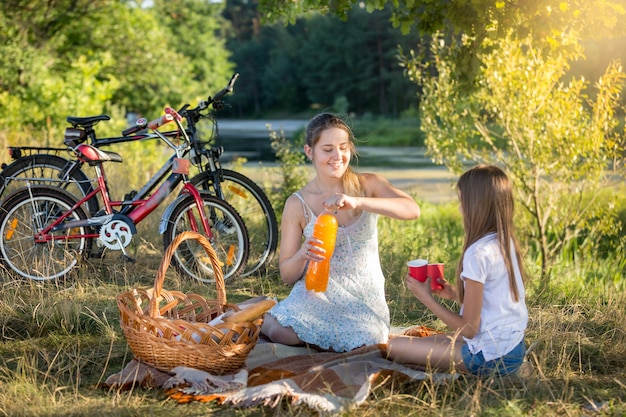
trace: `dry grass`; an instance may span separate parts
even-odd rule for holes
[[[41,415],[177,415],[306,416],[316,414],[304,407],[294,407],[284,400],[276,410],[260,407],[248,410],[234,410],[214,404],[175,405],[158,392],[140,389],[129,392],[107,392],[94,387],[107,376],[120,370],[131,358],[119,326],[115,295],[132,287],[152,285],[162,251],[160,241],[143,240],[141,235],[135,237],[132,250],[138,260],[133,265],[121,262],[117,253],[109,253],[103,261],[92,260],[76,270],[76,275],[61,282],[36,283],[15,281],[5,278],[0,289],[0,327],[2,331],[0,383],[0,414],[14,416]],[[427,381],[409,383],[398,380],[380,380],[365,405],[344,415],[365,416],[394,415],[415,416],[520,415],[569,416],[626,414],[626,294],[609,286],[588,295],[565,296],[562,291],[534,293],[531,285],[528,298],[531,319],[527,342],[536,344],[529,358],[533,374],[527,376],[487,380],[467,376],[444,384]],[[401,284],[406,254],[420,250],[413,243],[398,242],[400,223],[381,222],[382,261],[388,280],[388,292],[394,325],[419,324],[442,327],[405,290]],[[233,281],[227,284],[229,301],[238,301],[260,294],[283,297],[289,289],[281,284],[274,265],[267,274]],[[200,293],[209,298],[215,297],[215,290],[209,286],[193,282],[170,271],[165,282],[165,288]],[[438,234],[440,248],[429,247],[430,253],[443,255],[445,247],[453,247],[457,238],[452,232],[444,239]],[[427,246],[429,229],[405,232],[423,234],[417,244]],[[445,213],[445,208],[425,204],[425,209]],[[569,286],[574,289],[576,277],[572,276]],[[602,409],[589,412],[595,406]]]
[[[108,253],[104,260],[89,260],[64,281],[41,283],[14,281],[4,272],[0,287],[0,415],[13,416],[131,416],[144,415],[167,416],[308,416],[317,414],[306,408],[293,406],[284,400],[276,409],[260,407],[248,410],[238,410],[213,404],[177,405],[155,390],[107,391],[95,388],[105,377],[122,369],[131,357],[119,326],[115,295],[134,287],[152,285],[163,251],[160,235],[156,234],[159,214],[155,213],[140,225],[129,252],[136,260],[135,264],[122,263],[118,253]],[[344,414],[350,416],[377,417],[381,415],[426,416],[626,416],[626,297],[623,259],[606,259],[600,264],[590,262],[556,265],[551,288],[539,291],[531,282],[528,286],[530,321],[527,341],[535,345],[529,359],[531,373],[522,377],[486,380],[465,376],[443,384],[432,381],[410,382],[391,379],[379,380],[365,405]],[[406,260],[417,255],[454,265],[459,253],[461,234],[457,207],[447,201],[435,204],[422,202],[424,220],[410,224],[381,219],[380,230],[381,261],[387,278],[387,291],[393,325],[421,324],[441,328],[442,324],[426,311],[406,290],[402,282]],[[228,300],[236,302],[257,295],[284,297],[289,291],[279,280],[275,263],[264,276],[254,276],[227,283]],[[216,291],[209,286],[193,282],[170,271],[165,282],[165,288],[198,293],[214,299]],[[445,277],[451,278],[454,269],[448,266]],[[419,200],[425,198],[418,190],[414,193]],[[533,277],[533,261],[529,260],[530,272]],[[260,178],[259,183],[272,182],[267,178]]]

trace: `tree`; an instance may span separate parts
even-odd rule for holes
[[[457,76],[468,83],[473,83],[479,63],[477,58],[485,38],[497,39],[509,36],[523,38],[531,35],[536,42],[557,46],[562,31],[577,33],[582,39],[602,40],[626,36],[626,6],[623,0],[543,0],[525,1],[503,0],[348,0],[259,0],[259,8],[268,22],[280,21],[292,24],[297,17],[316,12],[335,15],[345,20],[350,19],[350,12],[356,4],[370,12],[387,8],[391,9],[390,21],[394,27],[400,27],[405,34],[414,31],[424,35],[444,33],[448,36],[466,35],[474,41],[463,44],[457,55]]]
[[[100,7],[79,15],[64,26],[59,34],[49,39],[45,47],[54,55],[54,72],[65,73],[64,63],[73,61],[82,57],[88,62],[96,62],[104,53],[109,58],[106,65],[101,67],[95,75],[98,79],[103,80],[114,78],[118,80],[118,86],[110,97],[102,97],[102,111],[108,111],[112,106],[145,114],[149,119],[160,115],[165,105],[178,105],[189,88],[189,81],[192,77],[190,66],[182,53],[177,50],[174,38],[166,26],[161,23],[164,17],[155,15],[152,9],[142,9],[120,2],[107,2]],[[88,115],[87,109],[78,109],[78,115]],[[172,63],[177,63],[177,70],[172,72]]]
[[[386,11],[368,13],[357,7],[350,12],[350,23],[345,23],[336,18],[318,15],[306,19],[306,31],[301,41],[300,70],[309,99],[313,102],[329,106],[337,97],[347,97],[350,111],[360,114],[368,112],[385,115],[398,115],[401,110],[405,109],[408,103],[416,100],[416,88],[404,77],[402,69],[398,64],[397,49],[399,44],[406,47],[415,45],[418,39],[416,35],[402,36],[400,32],[391,28],[388,22],[390,13]],[[400,89],[391,89],[395,83],[402,85]]]
[[[314,108],[329,108],[337,100],[347,104],[342,108],[358,114],[369,112],[376,114],[397,115],[417,101],[416,86],[406,78],[398,64],[397,53],[398,44],[408,47],[413,46],[419,37],[415,33],[405,36],[388,24],[390,12],[386,10],[368,13],[356,6],[350,13],[351,18],[348,24],[333,16],[323,16],[316,14],[299,19],[293,25],[285,26],[276,24],[256,26],[261,17],[253,14],[251,5],[231,0],[225,8],[226,15],[233,23],[232,35],[228,44],[232,50],[237,69],[242,75],[237,94],[231,100],[244,112],[258,114],[272,109],[286,110],[293,114]]]
[[[406,32],[412,29],[435,36],[432,51],[426,62],[419,53],[404,60],[409,76],[422,87],[420,110],[429,154],[458,173],[466,163],[489,162],[505,166],[519,187],[519,202],[526,212],[528,244],[537,248],[543,286],[549,282],[551,267],[556,255],[569,244],[587,235],[586,243],[598,238],[603,230],[621,230],[611,207],[601,207],[597,199],[607,179],[607,169],[624,176],[625,133],[617,130],[617,118],[624,81],[622,67],[613,62],[595,84],[596,91],[589,92],[589,82],[568,72],[573,61],[582,58],[581,40],[602,40],[626,35],[626,7],[623,0],[538,0],[530,2],[518,2],[503,0],[407,1],[366,0],[362,2],[370,12],[393,2],[391,22]],[[260,0],[260,6],[270,20],[292,21],[294,17],[313,11],[335,14],[347,20],[349,7],[357,0],[304,0],[296,2]]]
[[[187,96],[183,97],[182,101],[189,102],[192,98],[203,99],[222,88],[228,81],[235,70],[233,64],[230,59],[231,55],[226,46],[226,34],[228,23],[222,16],[223,5],[215,2],[204,0],[154,0],[154,9],[158,19],[165,24],[173,36],[173,40],[167,43],[167,48],[182,54],[185,58],[180,65],[173,64],[176,72],[189,75]],[[171,77],[172,66],[168,65]],[[183,66],[188,61],[188,69]]]
[[[101,132],[119,131],[120,123],[124,125],[123,112],[127,110],[143,113],[148,117],[157,117],[166,105],[176,106],[205,97],[222,87],[232,74],[232,67],[219,32],[224,20],[219,15],[222,6],[205,0],[177,0],[175,4],[156,0],[154,8],[141,8],[131,1],[109,0],[8,0],[0,5],[0,51],[6,62],[0,72],[0,84],[3,88],[0,98],[0,126],[13,129],[33,128],[46,129],[65,126],[65,117],[69,115],[83,116],[100,113],[113,113],[120,122],[103,124]]]
[[[46,2],[27,2],[12,0],[1,4],[0,12],[0,53],[3,57],[3,67],[0,71],[0,84],[2,88],[0,95],[0,126],[6,129],[19,130],[29,126],[38,129],[42,129],[63,124],[65,116],[73,114],[101,114],[105,101],[109,99],[119,85],[117,78],[97,77],[101,71],[111,65],[112,57],[106,52],[89,57],[76,54],[70,59],[60,59],[55,49],[55,43],[62,35],[62,31],[78,17],[87,14],[104,3],[97,1],[56,2],[55,7]]]
[[[290,28],[274,25],[263,29],[264,35],[272,43],[267,43],[268,51],[267,59],[262,65],[260,82],[262,91],[263,107],[267,109],[286,109],[295,114],[309,109],[310,103],[307,99],[306,86],[303,82],[303,74],[300,70],[303,24],[298,23]]]
[[[564,33],[558,49],[536,47],[531,36],[521,39],[509,36],[496,43],[485,39],[479,59],[482,63],[474,88],[469,89],[455,78],[457,61],[453,54],[458,48],[437,37],[432,43],[434,62],[424,63],[415,56],[405,61],[411,77],[423,87],[422,124],[429,153],[437,161],[459,174],[467,163],[495,163],[503,167],[512,177],[519,193],[518,201],[528,216],[527,241],[540,255],[542,285],[549,282],[551,265],[558,253],[572,241],[586,232],[592,240],[599,237],[604,221],[613,221],[609,208],[599,205],[597,198],[608,180],[608,173],[624,174],[624,135],[617,131],[618,121],[615,116],[625,79],[621,66],[614,62],[597,83],[595,100],[587,99],[588,82],[583,79],[564,81],[571,61],[582,54],[578,39]],[[471,38],[462,42],[474,42]]]
[[[316,0],[259,0],[259,8],[267,21],[281,21],[292,24],[299,17],[311,12],[330,13],[346,20],[354,6],[362,4],[370,12],[392,6],[391,22],[397,27],[401,27],[405,33],[413,28],[426,35],[449,30],[457,33],[462,32],[478,39],[484,37],[494,21],[500,22],[500,36],[512,29],[519,30],[519,34],[531,32],[543,37],[551,37],[555,31],[566,29],[575,30],[585,38],[600,39],[614,37],[626,34],[626,7],[622,0],[546,0],[524,1],[498,0],[460,0],[454,1],[438,0]]]

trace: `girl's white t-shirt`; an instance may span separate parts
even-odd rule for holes
[[[483,283],[484,287],[480,326],[477,335],[473,338],[464,338],[471,353],[482,352],[486,361],[496,359],[508,353],[523,340],[528,321],[528,313],[525,301],[525,291],[516,257],[514,244],[510,243],[510,248],[519,296],[519,300],[515,302],[510,289],[508,273],[499,246],[497,238],[495,233],[491,233],[479,239],[468,248],[464,254],[461,278],[464,282],[469,279],[478,282]],[[463,315],[463,306],[459,314]]]

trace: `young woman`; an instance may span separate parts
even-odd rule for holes
[[[261,332],[275,342],[291,345],[308,344],[322,349],[343,352],[368,344],[387,343],[390,321],[384,290],[384,279],[378,253],[377,222],[378,214],[396,219],[413,220],[420,216],[419,206],[410,196],[393,186],[380,175],[369,173],[358,174],[350,168],[350,162],[355,153],[354,137],[349,127],[337,115],[322,113],[312,119],[307,126],[304,152],[314,165],[316,175],[310,182],[287,199],[282,217],[279,267],[283,282],[294,285],[290,294],[266,314]],[[326,292],[307,291],[303,279],[309,263],[324,260],[323,255],[318,254],[320,241],[311,237],[315,220],[327,208],[332,208],[339,223],[335,248],[330,264],[329,282]]]
[[[430,310],[451,329],[454,333],[418,338],[402,336],[390,340],[387,347],[388,357],[393,360],[416,365],[433,370],[446,370],[482,375],[496,373],[502,375],[516,372],[522,364],[525,352],[524,337],[528,319],[519,247],[514,235],[513,224],[514,205],[511,184],[505,173],[496,166],[481,165],[467,171],[460,177],[457,186],[465,232],[462,255],[457,267],[457,284],[456,289],[444,280],[438,280],[445,285],[443,289],[436,292],[438,296],[457,301],[462,305],[458,314],[449,310],[435,299],[430,289],[429,279],[423,284],[407,274],[406,283],[410,291]]]

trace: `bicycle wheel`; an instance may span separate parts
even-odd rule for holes
[[[7,195],[11,192],[26,185],[27,180],[32,185],[42,184],[62,188],[80,199],[94,190],[90,180],[78,166],[73,165],[71,161],[59,156],[47,154],[34,154],[19,158],[13,162],[0,172],[0,196]],[[99,209],[99,202],[95,196],[87,202],[87,208],[93,216]]]
[[[248,257],[249,243],[246,228],[241,218],[231,206],[205,192],[201,192],[203,203],[203,211],[209,222],[214,239],[209,239],[223,267],[223,276],[225,280],[238,276],[241,272]],[[173,254],[172,262],[179,272],[189,275],[204,283],[214,282],[215,276],[211,262],[203,248],[198,242],[191,240],[181,243]],[[184,231],[197,231],[203,234],[202,225],[195,201],[191,195],[175,201],[175,205],[164,220],[167,225],[163,238],[165,248],[167,248],[176,236]]]
[[[85,238],[65,239],[69,235],[83,235],[87,233],[87,227],[79,227],[50,233],[51,240],[41,243],[35,242],[34,234],[66,212],[76,203],[76,198],[65,191],[47,186],[37,186],[20,190],[9,196],[0,208],[0,260],[6,268],[24,278],[41,281],[59,278],[67,274],[88,252],[91,241]],[[68,221],[88,218],[80,206],[68,217]]]
[[[249,178],[240,173],[231,170],[223,169],[222,174],[221,188],[225,201],[231,205],[242,218],[246,227],[250,241],[250,253],[245,267],[240,276],[248,276],[258,271],[262,274],[276,252],[279,228],[274,210],[264,191]],[[215,196],[215,191],[210,173],[204,172],[195,176],[189,181],[199,189],[207,190]]]

